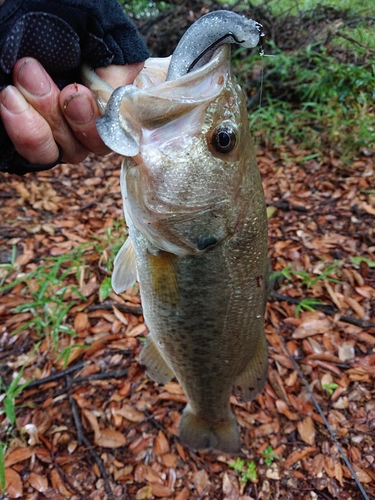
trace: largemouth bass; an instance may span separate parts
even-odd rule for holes
[[[220,22],[216,22],[217,35],[199,50],[206,56],[211,51],[208,61],[198,65],[199,55],[194,55],[178,69],[181,53],[178,46],[171,60],[150,59],[134,84],[114,91],[98,128],[103,138],[116,151],[124,155],[121,177],[121,187],[129,237],[116,257],[112,281],[114,290],[119,293],[139,280],[145,321],[150,331],[138,361],[146,366],[148,377],[163,385],[176,376],[189,400],[180,423],[180,441],[194,449],[214,449],[237,454],[241,444],[238,428],[229,403],[231,391],[243,402],[253,399],[263,388],[267,373],[267,349],[264,331],[264,314],[267,290],[267,220],[264,196],[250,133],[244,94],[231,72],[229,40],[222,36]],[[89,84],[105,103],[109,92],[88,75]],[[251,25],[254,47],[259,37]],[[188,47],[189,29],[182,42]],[[174,74],[165,81],[168,69]]]

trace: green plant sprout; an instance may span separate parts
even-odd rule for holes
[[[368,265],[369,268],[375,268],[375,261],[373,261],[368,258],[361,256],[356,256],[354,257],[350,257],[351,262],[352,262],[355,266],[360,267],[360,264],[363,262]]]
[[[67,367],[71,353],[73,349],[88,349],[92,346],[89,345],[81,344],[74,344],[63,349],[59,354],[56,359],[56,361],[58,361],[63,358],[63,366],[64,370]]]
[[[4,443],[0,442],[0,492],[5,493],[6,486],[5,467],[5,452],[8,446]]]
[[[338,384],[334,383],[327,383],[329,384],[324,384],[322,385],[323,389],[325,389],[331,397],[333,395],[334,391],[338,388]]]
[[[298,317],[300,313],[301,313],[303,309],[313,312],[317,311],[315,310],[317,309],[313,306],[319,305],[323,305],[323,304],[320,300],[312,298],[304,298],[300,303],[296,305],[295,312],[295,316]]]
[[[338,267],[343,261],[337,261],[328,265],[318,276],[312,277],[309,273],[302,271],[295,271],[296,276],[302,277],[301,286],[306,286],[308,289],[313,287],[317,282],[324,280],[329,281],[335,283],[342,283],[342,281],[336,279],[329,276],[333,273],[336,272]]]
[[[11,433],[16,422],[16,411],[15,400],[30,382],[31,381],[27,381],[22,384],[19,383],[23,375],[23,367],[8,387],[6,387],[0,376],[0,393],[2,393],[3,408],[0,412],[0,414],[4,414],[8,420],[8,423],[2,423],[3,431],[7,434]],[[0,441],[0,491],[4,494],[6,488],[5,467],[5,452],[7,448],[7,444]]]
[[[256,469],[256,465],[254,461],[246,462],[238,457],[237,457],[236,461],[229,464],[229,467],[233,469],[240,474],[241,483],[245,484],[249,481],[254,483],[258,482],[258,477]]]
[[[5,387],[0,377],[0,390],[3,389],[5,396],[3,400],[3,411],[0,410],[0,413],[5,413],[12,427],[15,423],[16,418],[15,413],[15,399],[31,381],[28,381],[20,385],[18,385],[23,375],[23,367],[8,387]]]
[[[275,453],[271,445],[268,445],[264,451],[262,453],[263,458],[264,456],[264,460],[265,464],[269,467],[272,463],[275,460],[279,459],[279,456],[276,454]]]
[[[294,273],[294,272],[290,263],[289,265],[282,269],[282,270],[274,272],[269,276],[269,280],[272,281],[278,278],[284,278],[290,281],[292,281],[292,276]]]

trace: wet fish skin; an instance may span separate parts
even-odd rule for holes
[[[267,290],[267,222],[263,190],[250,135],[244,95],[230,72],[230,51],[224,46],[216,57],[220,71],[215,77],[223,82],[219,91],[190,111],[171,117],[171,121],[152,127],[153,119],[143,128],[139,157],[123,159],[122,186],[126,218],[129,229],[129,240],[116,259],[113,281],[116,291],[120,291],[136,278],[130,262],[130,241],[134,250],[145,320],[151,332],[139,358],[150,377],[161,384],[176,376],[189,400],[181,421],[180,436],[182,442],[194,449],[214,449],[236,454],[240,448],[240,439],[236,422],[230,408],[229,399],[233,387],[236,396],[243,401],[251,400],[262,390],[267,374],[267,349],[264,333],[264,313]],[[228,153],[217,153],[212,144],[213,133],[224,122],[236,132],[236,147]],[[176,80],[168,85],[178,85],[180,81]],[[213,78],[211,73],[204,78]]]

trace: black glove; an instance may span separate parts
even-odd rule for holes
[[[42,64],[60,89],[71,83],[80,82],[80,66],[84,61],[94,68],[116,64],[131,64],[143,61],[149,57],[149,53],[136,28],[126,16],[116,0],[6,0],[0,10],[0,89],[12,83],[11,72],[16,60],[27,56],[35,58]],[[61,159],[50,165],[31,165],[16,152],[6,132],[2,122],[0,120],[0,171],[21,174],[31,171],[45,170],[57,164]]]

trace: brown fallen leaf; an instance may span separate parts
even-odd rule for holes
[[[124,434],[114,429],[108,428],[100,429],[98,422],[95,416],[91,411],[82,408],[82,412],[85,416],[89,422],[94,432],[94,442],[99,446],[110,448],[117,448],[125,445],[126,439]]]
[[[126,419],[132,422],[140,422],[144,420],[145,419],[145,415],[141,412],[137,410],[132,406],[128,404],[124,404],[120,409],[116,409],[115,412],[118,415],[120,415]]]
[[[140,323],[129,331],[126,334],[127,337],[134,337],[138,336],[143,335],[147,332],[147,327],[144,323]]]
[[[167,453],[163,455],[162,454],[161,461],[165,467],[174,469],[176,466],[176,464],[178,457],[176,454],[171,453]]]
[[[208,488],[210,483],[208,475],[206,471],[202,469],[198,471],[193,474],[193,481],[196,489],[199,495],[200,497],[204,491]]]
[[[268,435],[273,434],[279,432],[280,428],[280,422],[277,420],[272,421],[274,422],[264,424],[254,429],[254,436],[258,438],[259,437],[270,436]]]
[[[90,325],[87,313],[82,312],[78,312],[74,320],[74,328],[78,333],[84,330],[90,326]]]
[[[159,431],[154,441],[153,450],[156,455],[164,455],[164,454],[169,452],[170,448],[169,443],[164,433],[160,430]]]
[[[360,318],[360,319],[364,320],[366,315],[365,311],[359,302],[354,299],[350,297],[345,297],[345,299],[348,304],[352,309]]]
[[[153,484],[152,487],[152,494],[155,496],[160,498],[165,497],[169,497],[173,494],[173,490],[170,488],[161,484]]]
[[[300,325],[294,330],[292,337],[295,339],[302,339],[310,336],[319,334],[326,333],[331,330],[331,322],[327,319],[323,313],[306,312],[308,313],[304,313],[303,317],[301,316],[302,321]]]
[[[286,403],[282,400],[276,400],[276,403],[275,403],[277,411],[285,416],[290,420],[295,421],[299,419],[299,415],[298,414],[291,411]]]
[[[307,416],[305,419],[297,423],[297,429],[299,434],[301,438],[306,444],[313,445],[315,442],[315,428],[314,423],[311,417]]]
[[[70,491],[67,489],[65,484],[57,470],[58,469],[53,469],[51,472],[51,480],[52,488],[57,492],[64,496],[64,497],[69,498],[69,495],[71,495]]]
[[[8,498],[22,498],[23,494],[23,486],[22,481],[20,475],[16,471],[11,468],[7,467],[5,470],[6,490]]]
[[[289,469],[292,465],[303,458],[307,457],[313,453],[317,450],[315,447],[307,447],[301,450],[297,450],[291,453],[287,458],[284,465],[285,469]]]
[[[96,434],[94,440],[96,445],[108,448],[116,448],[124,446],[126,443],[126,438],[124,434],[116,430],[109,428],[105,428],[100,430],[98,434]]]
[[[117,319],[123,324],[127,326],[128,325],[128,321],[125,315],[118,309],[113,305],[113,311]]]
[[[334,467],[335,473],[335,477],[336,479],[339,483],[342,488],[344,487],[343,476],[343,470],[341,464],[337,463],[335,463],[335,469]]]
[[[29,477],[28,480],[31,486],[36,490],[41,493],[47,491],[48,487],[48,480],[46,476],[43,476],[34,472],[32,472]]]
[[[152,498],[152,486],[150,485],[146,485],[138,490],[135,497],[135,500],[146,500]]]
[[[357,475],[360,482],[365,483],[367,484],[372,482],[372,477],[362,468],[355,464],[353,464],[353,467]]]
[[[188,500],[190,496],[190,490],[186,487],[185,487],[175,496],[174,500]]]
[[[26,447],[20,448],[18,448],[5,455],[5,459],[4,463],[5,467],[9,467],[17,463],[24,461],[28,459],[32,456],[34,452],[34,448],[30,446]]]
[[[222,483],[222,489],[225,496],[225,497],[230,499],[239,498],[239,487],[237,479],[231,474],[228,474],[228,472],[224,472]]]
[[[283,400],[285,403],[289,403],[289,399],[284,387],[284,385],[279,374],[276,370],[270,369],[269,370],[268,375],[268,379],[271,385],[279,399]]]

